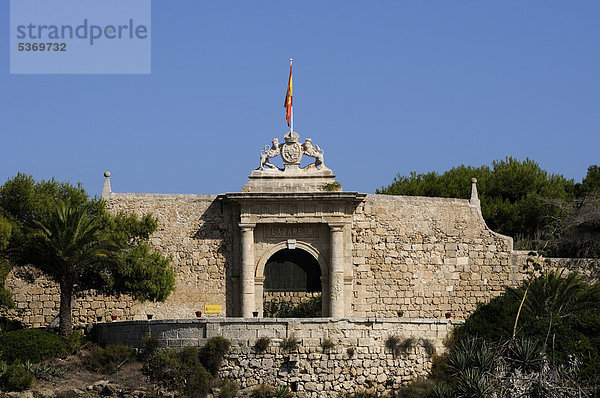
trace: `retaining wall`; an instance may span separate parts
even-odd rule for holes
[[[96,324],[95,333],[103,344],[119,342],[141,347],[142,338],[149,332],[156,334],[163,347],[181,348],[188,345],[201,346],[212,336],[222,336],[232,341],[232,347],[224,362],[219,376],[235,380],[243,389],[262,383],[274,385],[284,383],[293,387],[300,397],[330,397],[339,392],[352,392],[358,389],[373,388],[381,392],[390,390],[419,376],[425,376],[430,369],[433,351],[443,352],[443,340],[454,325],[450,320],[353,318],[333,320],[329,319],[251,319],[228,318],[224,319],[199,319],[147,321],[129,321]],[[386,340],[391,336],[397,336],[405,347],[394,354],[386,347]],[[281,347],[282,340],[293,336],[299,340],[298,350],[290,352],[286,351]],[[267,337],[272,339],[266,352],[260,353],[253,347],[259,337]],[[325,338],[335,343],[333,349],[324,351],[321,345]]]

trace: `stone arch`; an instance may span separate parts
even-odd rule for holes
[[[256,264],[255,271],[255,302],[259,316],[263,317],[263,306],[264,284],[265,277],[264,274],[265,267],[270,258],[278,252],[282,250],[291,248],[287,241],[283,241],[273,245],[261,255]],[[303,250],[312,256],[319,265],[321,274],[322,317],[329,316],[329,266],[326,259],[319,250],[310,244],[302,241],[297,241],[293,248]]]
[[[255,268],[255,278],[264,278],[264,269],[267,262],[274,254],[281,250],[290,248],[286,241],[275,244],[265,251],[259,259]],[[329,274],[328,263],[320,251],[310,244],[304,242],[298,241],[294,244],[296,249],[301,249],[312,255],[319,264],[322,276],[328,276]]]

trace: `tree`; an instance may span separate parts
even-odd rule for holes
[[[522,246],[531,241],[547,239],[556,226],[557,221],[562,219],[564,212],[555,205],[556,201],[574,200],[575,184],[561,175],[550,174],[539,167],[537,163],[529,159],[521,162],[510,157],[503,160],[494,161],[491,168],[485,165],[477,168],[462,165],[440,174],[433,172],[426,174],[411,173],[408,177],[397,175],[391,185],[377,189],[377,193],[400,195],[410,195],[469,198],[471,177],[477,178],[479,195],[483,215],[490,228],[500,233],[514,237],[518,247],[520,241]]]
[[[76,187],[66,183],[59,183],[54,180],[35,182],[31,176],[18,174],[15,178],[7,181],[0,189],[0,210],[10,223],[12,232],[8,245],[0,254],[13,265],[31,265],[55,281],[60,287],[61,294],[60,313],[60,332],[69,335],[72,330],[71,299],[76,292],[92,289],[108,294],[128,293],[140,301],[149,300],[164,301],[174,288],[174,272],[171,268],[169,259],[151,249],[147,242],[150,236],[157,229],[157,220],[150,214],[140,218],[132,214],[119,213],[113,216],[107,212],[105,201],[96,198],[90,199],[81,186]]]

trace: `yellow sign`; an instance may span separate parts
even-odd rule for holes
[[[216,314],[221,313],[221,306],[219,305],[205,305],[204,310],[205,308],[205,313],[210,314]]]

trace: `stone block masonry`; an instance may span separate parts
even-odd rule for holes
[[[440,353],[443,349],[442,341],[453,326],[452,322],[446,320],[357,318],[332,320],[323,319],[241,319],[230,318],[176,321],[142,321],[103,323],[94,326],[101,343],[123,343],[141,347],[142,337],[148,333],[154,333],[163,347],[182,348],[189,345],[202,346],[211,337],[222,336],[232,341],[232,347],[223,364],[220,376],[234,380],[244,388],[255,386],[260,383],[275,385],[286,384],[297,390],[299,397],[330,397],[342,392],[351,392],[365,388],[374,388],[380,392],[389,391],[419,376],[425,376],[430,369],[433,351]],[[386,346],[386,340],[391,336],[398,337],[407,346],[393,354]],[[289,352],[281,347],[283,340],[292,337],[298,340],[298,350]],[[258,352],[253,346],[260,337],[269,337],[270,343],[265,352]],[[324,350],[321,345],[326,338],[335,344],[330,350]]]
[[[346,217],[339,249],[343,274],[345,317],[397,318],[401,312],[404,317],[441,319],[449,312],[453,319],[463,319],[471,313],[479,302],[485,302],[504,291],[505,287],[519,285],[527,276],[522,269],[528,252],[512,252],[512,238],[497,234],[487,228],[478,207],[460,199],[368,195],[356,206],[338,211]],[[90,292],[75,298],[73,312],[75,325],[83,325],[109,319],[114,314],[120,320],[145,320],[150,313],[154,319],[194,318],[196,311],[203,311],[205,305],[221,305],[221,314],[202,314],[211,317],[238,316],[241,267],[239,209],[210,195],[124,194],[111,193],[107,199],[111,211],[126,211],[141,215],[151,213],[158,217],[160,229],[150,238],[153,247],[171,257],[176,274],[176,291],[163,303],[139,303],[126,296],[107,297]],[[252,211],[268,216],[262,224],[258,217],[253,237],[255,262],[264,259],[277,248],[289,247],[290,241],[297,247],[309,249],[316,253],[323,270],[323,286],[327,287],[327,268],[332,255],[330,248],[331,227],[320,222],[324,209],[330,204],[315,198],[296,206],[265,203],[251,207]],[[8,276],[5,286],[13,292],[17,310],[2,310],[0,314],[21,320],[28,326],[43,327],[57,320],[59,301],[58,286],[44,277],[30,278],[35,270],[16,268]],[[548,259],[549,267],[578,271],[597,279],[598,260]],[[263,293],[255,284],[257,312],[262,309]],[[296,228],[282,228],[281,219]],[[262,276],[254,274],[256,284]]]

